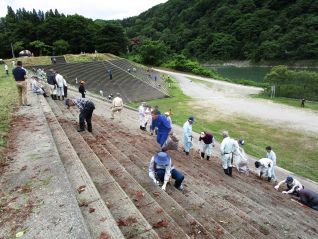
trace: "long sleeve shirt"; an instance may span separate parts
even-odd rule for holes
[[[155,175],[157,169],[164,169],[165,171],[164,181],[167,182],[168,182],[171,175],[171,170],[175,168],[172,165],[171,159],[168,165],[160,165],[155,163],[154,156],[151,159],[149,166],[149,175]]]
[[[201,140],[206,144],[214,144],[214,139],[213,135],[206,133],[204,137],[199,137],[199,141],[201,141]]]
[[[162,115],[158,115],[158,118],[152,121],[151,130],[154,130],[156,126],[158,129],[158,133],[166,133],[168,134],[171,130],[171,126],[169,122],[166,118],[166,117]]]
[[[229,137],[227,137],[223,139],[220,146],[221,155],[229,154],[235,152],[237,148],[235,144],[235,140]]]
[[[303,189],[299,191],[300,201],[304,204],[310,207],[316,206],[317,208],[318,206],[318,194],[308,189]]]
[[[275,166],[276,162],[276,155],[274,151],[272,150],[268,153],[267,151],[266,156],[266,158],[271,159],[274,163]]]
[[[279,181],[278,188],[281,184],[285,183],[287,184],[290,189],[290,190],[286,192],[288,193],[293,193],[295,191],[296,187],[300,188],[301,189],[303,188],[302,184],[296,179],[293,179],[292,183],[288,184],[286,182],[286,180],[284,180],[280,182]]]
[[[72,100],[79,109],[82,110],[84,109],[86,104],[89,102],[91,102],[89,99],[85,98],[80,98],[78,99],[74,99]]]
[[[57,87],[63,87],[64,83],[64,79],[62,75],[58,74],[56,74],[56,77],[55,77],[57,85],[59,86]]]
[[[112,107],[117,108],[123,108],[123,102],[121,98],[119,97],[115,97],[112,102]]]
[[[271,159],[265,158],[263,158],[257,161],[261,162],[259,163],[261,164],[259,168],[262,173],[267,173],[268,177],[269,177],[273,176],[271,174],[271,170],[273,166],[273,161]]]
[[[189,121],[186,121],[183,126],[183,137],[188,139],[189,143],[192,139],[192,124],[189,123]]]

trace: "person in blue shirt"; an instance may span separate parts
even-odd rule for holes
[[[165,116],[160,114],[160,111],[156,109],[151,113],[152,119],[152,123],[151,128],[150,126],[151,131],[155,129],[156,126],[158,129],[157,137],[157,141],[160,145],[162,147],[168,138],[168,136],[171,130],[171,126],[169,122]]]

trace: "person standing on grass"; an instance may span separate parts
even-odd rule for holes
[[[162,182],[163,184],[161,188],[165,191],[166,190],[166,186],[169,181],[170,177],[171,177],[176,180],[175,181],[174,185],[178,190],[182,190],[183,188],[182,183],[184,179],[184,175],[179,171],[175,169],[172,163],[171,157],[165,152],[159,152],[152,157],[149,166],[149,176],[153,181],[155,185],[159,185],[159,182]]]
[[[86,98],[80,98],[78,99],[67,99],[65,100],[65,104],[69,110],[70,106],[71,107],[76,105],[80,110],[79,121],[79,129],[76,131],[80,132],[85,131],[85,120],[87,124],[87,128],[89,132],[92,132],[92,123],[91,121],[93,112],[95,108],[95,107],[94,103],[90,100]]]
[[[161,115],[159,110],[155,109],[151,112],[152,119],[152,123],[150,128],[151,132],[157,127],[158,128],[157,135],[157,142],[161,145],[159,146],[163,147],[168,138],[169,134],[171,130],[171,126],[169,122],[166,118],[165,116]],[[154,133],[150,133],[152,134]]]
[[[18,90],[19,100],[19,105],[22,106],[30,106],[27,101],[27,83],[26,78],[27,80],[27,74],[26,70],[22,67],[22,63],[21,61],[17,61],[17,65],[16,66],[12,71],[16,84]]]
[[[123,101],[121,97],[120,98],[120,93],[117,93],[115,98],[113,99],[111,109],[112,109],[111,118],[112,119],[114,119],[114,116],[115,112],[118,112],[119,116],[119,120],[121,121],[121,113],[123,109]]]
[[[215,145],[214,140],[214,136],[211,134],[205,131],[200,133],[199,142],[200,153],[201,159],[204,159],[206,154],[206,159],[209,160],[212,155],[212,147],[216,146]]]
[[[299,190],[297,189],[303,189],[304,187],[298,180],[293,178],[294,177],[288,176],[286,179],[278,183],[275,187],[274,187],[277,191],[282,184],[286,184],[288,191],[282,191],[283,194],[294,194],[298,196],[299,196],[298,193]]]
[[[233,154],[236,150],[236,147],[235,140],[229,137],[229,133],[227,131],[223,131],[222,136],[224,137],[220,146],[220,150],[221,156],[222,166],[224,170],[224,173],[228,175],[228,176],[232,176],[232,170]]]
[[[82,98],[86,98],[85,97],[86,90],[84,84],[85,86],[85,81],[81,80],[83,81],[80,81],[79,92],[81,93],[82,97]]]
[[[189,155],[189,152],[192,146],[192,125],[194,122],[194,117],[192,116],[191,115],[185,123],[184,122],[183,129],[183,139],[184,151],[186,155]]]
[[[271,146],[267,146],[266,149],[267,153],[266,154],[266,158],[271,159],[273,162],[273,167],[271,168],[272,172],[271,171],[272,179],[276,182],[277,180],[275,172],[276,160],[276,155],[274,151],[273,151]]]
[[[7,64],[4,65],[6,66],[4,66],[6,74],[9,75],[9,69]]]

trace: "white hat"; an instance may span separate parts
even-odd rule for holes
[[[171,114],[168,112],[163,113],[168,116]]]

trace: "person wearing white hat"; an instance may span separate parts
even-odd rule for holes
[[[223,139],[220,146],[220,150],[221,156],[222,166],[224,170],[224,173],[230,176],[232,176],[232,169],[233,153],[237,150],[236,147],[235,140],[229,137],[229,133],[227,131],[223,131],[222,135],[223,137]]]
[[[149,176],[153,181],[155,185],[159,185],[159,182],[163,182],[162,189],[166,191],[166,186],[169,181],[171,175],[171,177],[176,180],[175,181],[174,185],[177,189],[182,190],[183,188],[182,183],[184,179],[184,175],[179,171],[175,169],[172,163],[171,157],[165,152],[159,152],[152,157],[149,166]]]
[[[214,140],[214,136],[211,134],[205,131],[206,132],[201,132],[199,139],[200,153],[201,159],[203,159],[205,158],[205,154],[207,155],[206,159],[209,160],[212,155],[212,147],[216,146],[215,145]]]
[[[304,188],[302,184],[296,179],[290,176],[289,175],[286,179],[278,183],[278,184],[274,187],[277,191],[282,184],[286,184],[288,191],[282,191],[283,194],[293,194],[298,195],[298,190],[296,189],[302,189]]]
[[[183,129],[183,138],[184,152],[187,154],[185,155],[189,155],[189,152],[192,146],[192,125],[194,121],[194,117],[192,116],[191,115],[185,123],[184,122]]]

